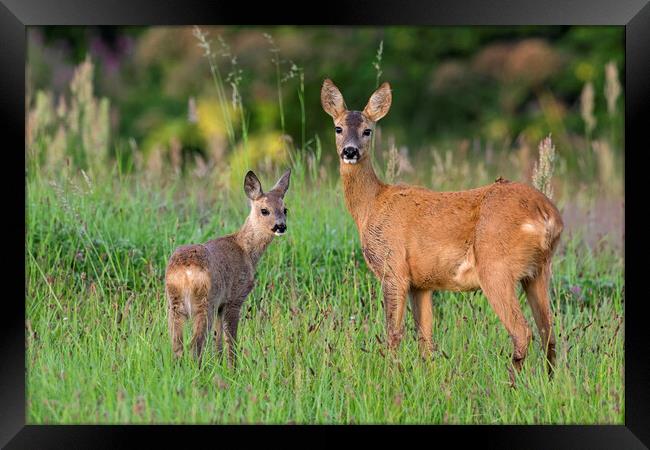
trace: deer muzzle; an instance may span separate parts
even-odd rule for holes
[[[344,162],[350,164],[356,164],[360,157],[359,149],[357,147],[347,146],[341,152],[341,157]]]
[[[272,229],[272,230],[277,236],[285,234],[286,230],[287,229],[286,224],[275,224]]]

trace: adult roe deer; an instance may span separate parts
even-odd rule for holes
[[[168,263],[165,278],[166,295],[168,303],[168,322],[173,352],[178,358],[183,352],[183,324],[187,318],[193,318],[193,332],[191,343],[195,356],[200,360],[207,334],[211,331],[216,315],[215,340],[217,351],[221,353],[223,335],[228,345],[228,365],[235,366],[235,346],[241,306],[254,286],[255,269],[261,256],[274,237],[285,233],[287,212],[283,200],[289,186],[290,174],[288,169],[269,192],[264,193],[260,181],[252,171],[247,172],[244,183],[244,190],[250,202],[250,213],[239,231],[201,244],[180,246],[174,251]]]
[[[369,267],[382,283],[388,345],[394,349],[399,345],[403,334],[403,320],[406,298],[410,292],[412,311],[417,329],[420,352],[424,356],[432,354],[432,290],[468,291],[481,289],[511,337],[514,347],[512,362],[516,370],[520,370],[530,342],[532,334],[521,311],[516,293],[516,283],[521,282],[532,310],[546,354],[549,376],[552,376],[555,358],[555,345],[548,289],[551,273],[551,259],[563,228],[562,219],[557,209],[545,195],[528,185],[501,180],[486,186],[458,192],[435,192],[421,187],[384,184],[375,174],[369,153],[370,137],[376,122],[387,114],[392,100],[390,85],[385,82],[372,95],[363,111],[348,111],[341,93],[331,80],[325,79],[321,92],[321,102],[324,109],[334,119],[336,143],[346,206],[353,218],[358,229],[364,257]],[[514,371],[510,377],[514,384]]]

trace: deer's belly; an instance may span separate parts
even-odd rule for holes
[[[474,257],[471,251],[460,257],[443,251],[435,254],[420,255],[410,260],[411,278],[411,284],[415,287],[421,289],[439,290],[460,291],[472,291],[478,289],[480,286]]]
[[[416,239],[397,238],[385,233],[386,227],[370,224],[361,235],[362,250],[364,258],[375,275],[381,279],[391,276],[408,279],[412,287],[420,289],[460,291],[471,291],[479,288],[478,274],[472,247],[463,240],[436,229],[411,233]]]

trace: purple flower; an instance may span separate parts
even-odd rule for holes
[[[570,292],[572,292],[575,296],[580,297],[582,292],[582,291],[580,287],[581,286],[575,285],[570,288]]]

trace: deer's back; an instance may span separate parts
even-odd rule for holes
[[[174,251],[168,263],[166,273],[166,284],[179,287],[181,289],[193,289],[196,285],[207,284],[208,294],[210,301],[220,304],[232,298],[247,294],[252,288],[254,273],[252,265],[249,259],[235,240],[233,235],[228,235],[205,243],[180,246]]]
[[[396,185],[386,185],[379,194],[360,232],[364,256],[372,270],[380,277],[388,272],[409,280],[413,285],[424,289],[469,290],[478,288],[477,267],[481,260],[497,258],[524,266],[530,265],[531,259],[540,258],[550,251],[562,228],[561,218],[555,206],[540,192],[523,183],[499,182],[483,187],[459,192],[437,192],[419,187]]]

